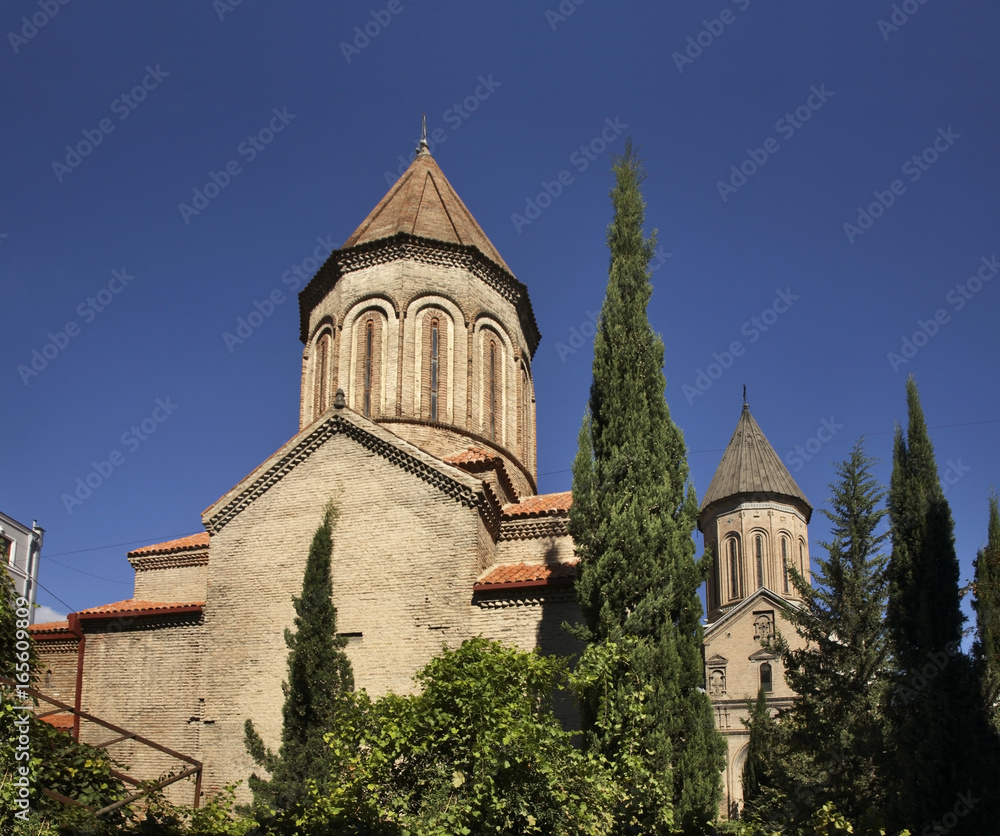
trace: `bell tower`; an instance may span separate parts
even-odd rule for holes
[[[517,496],[536,494],[537,475],[534,390],[532,380],[532,361],[540,336],[525,285],[518,281],[441,171],[423,138],[408,169],[339,249],[334,251],[300,295],[300,336],[304,346],[301,385],[300,428],[304,428],[331,409],[340,389],[347,407],[444,460],[469,451],[502,459]]]
[[[707,585],[707,621],[704,644],[706,684],[718,727],[728,744],[721,815],[738,819],[743,799],[741,781],[749,737],[742,720],[748,716],[747,701],[764,691],[771,712],[790,706],[795,696],[785,679],[781,659],[770,641],[779,629],[792,647],[800,647],[802,642],[783,616],[786,606],[801,603],[790,576],[792,567],[809,581],[810,573],[808,530],[812,507],[754,419],[744,398],[741,416],[702,502],[698,525],[715,557]]]
[[[808,528],[812,507],[751,414],[749,406],[745,402],[737,426],[701,504],[699,526],[715,558],[707,589],[707,607],[709,623],[760,589],[765,588],[785,599],[798,600],[788,569],[793,567],[808,579],[810,575]]]

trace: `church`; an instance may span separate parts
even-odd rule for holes
[[[339,634],[345,636],[357,686],[375,695],[413,690],[412,675],[442,649],[479,635],[521,647],[569,656],[579,648],[560,626],[580,619],[573,590],[577,559],[567,529],[570,492],[538,495],[532,358],[541,339],[526,286],[516,278],[443,174],[423,140],[407,170],[340,248],[333,252],[300,294],[301,386],[299,429],[283,446],[201,514],[204,533],[131,551],[127,557],[136,574],[132,598],[70,614],[67,621],[33,626],[40,659],[41,692],[204,763],[203,793],[243,780],[239,798],[248,798],[245,781],[253,766],[243,744],[245,719],[251,719],[269,746],[279,740],[287,650],[282,633],[292,622],[309,544],[329,501],[337,506],[332,573]],[[782,604],[797,601],[788,568],[809,576],[808,534],[811,506],[745,406],[702,504],[698,525],[716,558],[707,587],[706,685],[729,749],[722,814],[739,811],[747,699],[766,689],[776,710],[792,699],[778,658],[761,644],[780,626]],[[147,779],[177,767],[167,755],[125,738],[109,748],[112,755]],[[46,718],[93,744],[107,741],[108,730],[64,713]]]

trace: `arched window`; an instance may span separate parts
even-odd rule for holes
[[[529,464],[528,459],[530,447],[530,390],[526,368],[522,364],[520,383],[520,402],[518,436],[520,455],[523,463]]]
[[[374,322],[370,318],[365,326],[363,365],[363,414],[366,418],[371,416],[374,355]]]
[[[420,328],[420,367],[418,384],[420,395],[419,413],[421,418],[435,422],[449,420],[448,405],[449,382],[448,356],[451,321],[447,313],[438,309],[426,309],[421,313],[422,321]]]
[[[763,551],[763,536],[758,533],[755,537],[755,550],[757,581],[757,587],[760,588],[764,586]]]
[[[439,320],[435,317],[431,322],[430,368],[430,421],[438,421],[438,396],[439,374]]]
[[[760,675],[760,687],[763,691],[770,692],[773,690],[772,675],[772,670],[771,665],[767,662],[761,663],[759,671]]]
[[[487,373],[488,399],[488,422],[489,438],[494,442],[497,438],[497,419],[498,395],[497,386],[499,377],[497,368],[498,354],[495,340],[491,339],[489,345],[489,360]]]
[[[804,543],[801,539],[799,542],[799,564],[800,562],[799,571],[800,575],[805,577],[804,566]]]
[[[789,575],[788,541],[786,537],[781,537],[781,549],[783,573],[783,581],[784,593],[788,594],[790,590]]]
[[[730,572],[730,598],[738,598],[740,588],[738,546],[736,538],[732,538],[728,541]]]
[[[325,332],[317,342],[316,353],[314,388],[314,419],[327,410],[328,404],[329,383],[328,379],[330,334]]]
[[[726,675],[724,669],[713,669],[710,674],[709,679],[709,690],[710,696],[722,696],[726,694]]]

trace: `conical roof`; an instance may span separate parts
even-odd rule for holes
[[[702,511],[715,503],[738,496],[761,500],[774,499],[783,500],[801,508],[808,522],[811,515],[812,507],[751,414],[748,404],[744,404],[739,421],[701,504]]]
[[[410,166],[342,246],[346,248],[391,236],[401,232],[439,241],[473,246],[510,274],[510,269],[450,184],[425,146],[422,146]]]

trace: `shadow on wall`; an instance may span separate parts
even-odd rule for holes
[[[569,657],[573,665],[583,649],[583,644],[564,629],[563,624],[581,625],[582,620],[573,585],[544,588],[541,597],[541,616],[538,622],[536,637],[536,645],[541,654]],[[557,693],[554,705],[554,713],[567,730],[579,730],[581,725],[579,708],[576,698],[568,691],[564,690]],[[560,563],[560,554],[556,540],[551,540],[543,557],[546,564]]]

